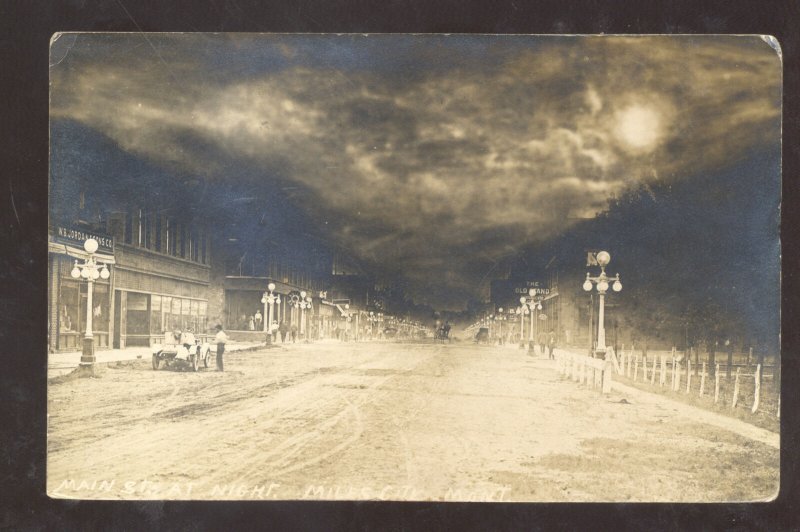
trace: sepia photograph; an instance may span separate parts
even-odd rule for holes
[[[49,55],[49,199],[47,249],[47,408],[46,491],[50,498],[86,500],[553,502],[759,502],[776,500],[780,486],[782,49],[770,35],[563,35],[65,32],[51,36]]]

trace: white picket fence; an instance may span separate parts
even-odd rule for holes
[[[589,386],[593,389],[599,389],[602,393],[607,394],[611,392],[611,384],[615,368],[612,360],[603,360],[561,350],[554,351],[558,370],[561,375],[581,384],[585,384]]]
[[[702,370],[698,372],[698,368],[693,368],[691,359],[678,357],[674,348],[669,354],[663,353],[653,353],[647,357],[635,354],[633,348],[626,352],[623,346],[619,354],[615,354],[611,348],[608,353],[610,363],[616,374],[630,378],[635,382],[639,381],[639,368],[641,364],[641,382],[648,383],[653,387],[664,388],[667,384],[667,377],[669,373],[669,384],[671,391],[691,394],[692,377],[697,374],[700,378],[699,396],[704,396],[706,387],[707,371],[706,362],[702,362]],[[746,375],[741,372],[741,367],[736,368],[734,384],[730,405],[733,410],[739,402],[740,380],[749,377],[754,378],[754,399],[750,409],[753,414],[758,411],[761,400],[761,376],[762,368],[760,364],[756,366],[755,373]],[[714,404],[720,403],[720,366],[718,362],[715,367],[714,396]],[[780,418],[780,398],[778,398],[777,418]],[[685,392],[681,384],[685,377]],[[656,378],[657,373],[659,377],[656,385]]]

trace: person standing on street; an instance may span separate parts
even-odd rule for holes
[[[540,352],[543,356],[545,353],[545,349],[547,341],[547,336],[545,332],[541,331],[539,334],[537,339],[539,344],[540,350]]]
[[[225,346],[228,339],[227,335],[223,330],[222,325],[218,324],[216,327],[217,332],[214,340],[217,346],[216,355],[216,363],[218,371],[224,371],[223,364],[223,357],[225,350]]]
[[[258,331],[262,330],[262,322],[263,320],[262,315],[260,310],[257,310],[254,316],[254,320],[255,330],[259,330]]]
[[[555,333],[551,329],[549,336],[548,344],[549,352],[549,359],[554,359],[554,355],[553,352],[556,345],[556,337]]]
[[[281,343],[285,343],[286,339],[286,336],[289,330],[289,328],[285,321],[281,321],[280,326],[279,324],[278,332],[280,333],[281,339]]]
[[[290,330],[292,343],[295,343],[297,338],[298,330],[296,325],[292,323]]]

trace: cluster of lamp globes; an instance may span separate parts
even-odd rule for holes
[[[516,313],[519,314],[524,311],[526,315],[530,313],[529,307],[536,310],[540,310],[543,308],[540,301],[529,301],[525,296],[521,296],[520,299],[521,308],[516,308]],[[531,288],[529,292],[532,298],[535,293],[535,289]]]
[[[272,294],[276,287],[275,283],[269,283],[268,288],[269,294],[265,293],[261,300],[262,304],[271,303],[280,304],[280,296],[276,294],[272,296]]]
[[[609,281],[614,281],[612,287],[613,291],[618,292],[622,290],[622,285],[619,279],[619,275],[617,272],[616,277],[612,278],[607,277],[605,273],[605,266],[607,266],[610,261],[610,254],[605,251],[600,251],[596,257],[597,261],[601,268],[601,273],[598,277],[592,278],[587,271],[586,281],[583,284],[583,288],[586,292],[591,291],[593,285],[592,281],[597,282],[597,289],[600,294],[605,293],[609,287]]]
[[[81,278],[93,281],[101,278],[105,280],[110,277],[110,273],[105,263],[99,269],[93,255],[98,250],[98,243],[95,239],[91,238],[84,241],[84,250],[88,253],[89,257],[85,259],[83,264],[79,265],[77,259],[71,272],[71,276],[76,279]]]
[[[312,296],[308,295],[306,291],[300,291],[299,299],[295,293],[292,297],[294,305],[302,309],[311,309],[312,305]]]

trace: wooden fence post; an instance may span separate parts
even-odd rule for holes
[[[715,405],[718,401],[719,395],[719,365],[717,362],[716,366],[715,377],[715,390],[714,401]]]
[[[690,394],[691,382],[692,374],[691,359],[687,357],[687,377],[686,394]]]
[[[632,354],[637,351],[635,350],[637,349],[633,349],[637,346],[635,344],[631,344],[631,347],[629,351],[628,352],[628,356],[634,355]],[[629,374],[628,376],[630,376]]]
[[[634,352],[635,351],[631,350],[628,355],[628,357],[626,363],[626,377],[630,378],[631,376],[631,372],[632,360],[635,356]]]
[[[612,374],[614,370],[614,366],[610,361],[606,361],[604,369],[602,372],[602,393],[607,394],[611,392],[611,384]]]
[[[666,380],[666,355],[662,355],[660,358],[661,364],[660,381],[660,385],[662,388],[665,384]]]
[[[704,360],[702,370],[700,387],[699,394],[701,396],[703,396],[704,392],[704,388],[706,376],[706,363]]]
[[[676,364],[675,373],[676,378],[675,379],[675,386],[674,391],[678,392],[680,390],[681,376],[682,378],[681,366],[680,362],[676,359],[675,364]]]
[[[620,369],[620,359],[617,354],[613,348],[609,348],[606,354],[605,358],[612,361],[616,371],[619,375]]]
[[[653,358],[653,362],[651,378],[651,385],[655,385],[656,369],[657,358],[654,354]]]
[[[740,367],[737,368],[734,387],[733,398],[731,406],[732,409],[735,409],[738,399],[739,387]]]
[[[676,364],[674,356],[673,356],[672,360],[671,377],[671,387],[670,389],[674,391],[675,389],[675,374]]]
[[[759,406],[760,398],[760,380],[761,366],[762,365],[758,364],[756,370],[754,377],[755,381],[754,402],[751,410],[752,414],[756,412]]]
[[[635,382],[637,379],[638,372],[639,360],[637,356],[634,361],[634,366],[633,381]]]

